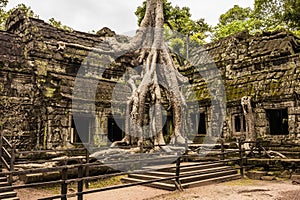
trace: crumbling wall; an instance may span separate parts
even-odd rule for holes
[[[199,71],[203,74],[208,73],[212,69],[211,62],[214,61],[222,77],[226,89],[227,107],[227,122],[231,130],[228,134],[234,134],[234,127],[233,115],[241,113],[241,108],[240,101],[243,96],[250,96],[252,99],[253,109],[255,116],[255,131],[258,137],[278,139],[300,137],[299,132],[299,106],[298,102],[300,86],[299,78],[300,76],[299,39],[288,32],[282,32],[277,32],[260,34],[253,36],[243,32],[229,37],[215,43],[207,44],[203,48],[195,50],[191,55],[193,59],[198,61],[196,67],[199,70],[187,70],[187,74],[190,78],[197,96],[194,100],[198,100],[202,106],[204,104],[200,102],[210,102],[211,96],[207,88],[207,82],[201,77],[199,77]],[[288,113],[288,127],[289,135],[270,136],[270,126],[266,112],[269,109],[287,109]],[[206,103],[208,107],[210,103]]]
[[[5,46],[10,46],[9,51],[3,52],[4,59],[1,56],[1,78],[3,77],[2,83],[10,84],[11,88],[4,88],[5,95],[11,97],[13,92],[18,95],[16,103],[23,106],[20,96],[24,95],[18,90],[24,90],[31,95],[28,103],[35,111],[28,114],[30,117],[35,117],[35,122],[39,127],[34,127],[27,131],[36,134],[30,136],[31,140],[26,142],[31,146],[28,147],[47,148],[60,147],[70,145],[72,127],[72,94],[75,80],[79,69],[86,59],[90,52],[78,47],[68,47],[64,44],[75,44],[87,47],[96,47],[103,39],[101,34],[96,35],[74,31],[70,32],[55,28],[41,20],[26,17],[24,13],[17,10],[10,18],[7,23],[7,32],[3,32],[0,38],[8,43],[1,43],[1,49],[5,50]],[[95,122],[97,121],[95,129],[99,134],[103,134],[107,133],[107,125],[105,125],[105,119],[110,113],[111,92],[115,85],[116,71],[125,70],[125,69],[114,70],[117,66],[112,65],[111,67],[100,66],[95,57],[96,62],[90,62],[88,71],[94,74],[84,74],[84,76],[90,78],[98,80],[99,87],[96,97],[95,102],[97,106]],[[85,114],[89,111],[83,105],[74,109],[76,112]],[[83,91],[89,92],[89,80],[86,80],[86,87]],[[104,77],[92,68],[99,70],[103,67]],[[10,70],[9,80],[6,71]],[[13,57],[9,53],[18,54]],[[17,60],[11,64],[15,57]]]

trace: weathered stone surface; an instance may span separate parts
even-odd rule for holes
[[[285,170],[279,175],[277,176],[280,178],[289,178],[287,179],[291,178],[291,172],[287,170]]]
[[[300,175],[292,175],[291,180],[300,180]]]
[[[2,106],[2,112],[7,113],[11,112],[25,117],[15,121],[20,121],[19,126],[13,128],[18,130],[12,137],[18,137],[24,148],[54,148],[69,147],[74,134],[74,122],[72,118],[72,112],[78,113],[86,118],[91,118],[89,130],[89,142],[94,145],[99,146],[111,143],[107,137],[110,126],[112,93],[114,89],[119,90],[115,101],[121,101],[120,96],[126,95],[131,90],[125,85],[115,88],[116,83],[124,74],[127,69],[135,66],[132,60],[134,53],[124,55],[114,60],[109,57],[89,52],[79,46],[92,48],[104,40],[104,37],[115,36],[114,32],[106,28],[99,31],[98,35],[74,31],[70,32],[55,28],[41,20],[26,17],[23,13],[17,10],[7,22],[7,32],[0,32],[0,85],[1,97],[9,99],[11,106]],[[199,110],[206,115],[205,125],[208,130],[213,115],[210,102],[212,95],[207,85],[216,80],[216,73],[213,69],[215,65],[222,78],[226,91],[227,112],[226,123],[228,127],[224,133],[226,138],[240,137],[244,133],[235,131],[234,115],[238,114],[243,115],[240,103],[241,97],[250,96],[255,118],[254,123],[254,129],[257,137],[278,141],[277,145],[287,145],[300,142],[294,138],[300,137],[300,46],[297,38],[288,32],[281,32],[265,33],[253,36],[243,32],[219,41],[205,45],[192,51],[190,55],[192,66],[177,67],[183,75],[188,77],[196,95],[187,96],[188,103],[199,102]],[[270,135],[270,124],[266,113],[267,109],[288,109],[288,135]],[[85,81],[81,86],[83,99],[78,99],[83,103],[72,110],[72,97],[76,78]],[[91,86],[95,84],[95,79],[97,86],[96,94],[92,99],[94,104],[90,103],[90,95],[93,91]],[[124,102],[119,102],[118,115],[122,116],[125,112]],[[85,71],[80,78],[77,74],[82,65],[86,66]],[[93,115],[87,112],[95,105],[95,111]],[[11,110],[15,105],[23,105],[17,109]],[[85,60],[89,55],[89,61]]]
[[[257,170],[253,171],[252,170],[247,172],[247,177],[251,179],[260,180],[262,180],[260,179],[268,173],[265,171],[255,171]]]
[[[263,176],[262,175],[261,180],[270,181],[275,180],[276,177],[274,176]]]

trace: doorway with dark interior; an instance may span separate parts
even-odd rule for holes
[[[121,141],[124,136],[125,124],[125,119],[120,117],[121,118],[114,118],[113,116],[109,116],[108,119],[108,138],[110,142]]]

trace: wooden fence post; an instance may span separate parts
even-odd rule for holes
[[[223,137],[221,140],[221,157],[220,155],[221,158],[219,159],[224,160],[225,159],[225,155],[224,142]]]
[[[188,139],[189,138],[185,137],[185,151],[184,155],[185,155],[187,156],[183,158],[183,161],[188,162],[188,156],[187,158],[188,152],[188,148],[189,150],[188,145]]]
[[[3,130],[1,126],[0,133],[0,168],[1,166],[0,172],[2,172],[2,168],[3,168],[2,162],[3,150],[2,151],[3,145]]]
[[[255,140],[258,142],[257,146],[258,148],[259,158],[263,157],[262,156],[262,141],[260,140]]]
[[[67,168],[63,168],[61,174],[62,172],[61,177],[62,175],[62,181],[63,181],[61,185],[61,193],[62,197],[61,195],[61,200],[67,200],[67,185],[66,181],[68,177],[68,170]]]
[[[14,142],[12,145],[11,153],[10,166],[10,172],[13,172],[14,170],[15,156],[16,158],[15,152],[16,154],[16,146]],[[13,173],[9,174],[9,178],[8,180],[9,184],[12,184],[13,182],[13,174],[11,174]]]
[[[144,150],[143,141],[140,146],[140,153],[142,154]]]
[[[242,144],[242,140],[240,139],[238,140],[239,146],[239,152],[240,166],[240,172],[242,177],[244,177],[243,162],[243,153]]]
[[[78,182],[77,189],[78,195],[77,199],[79,200],[83,200],[83,193],[82,195],[83,189],[83,180],[79,180]],[[81,164],[78,168],[78,178],[82,178],[83,176],[83,167]]]
[[[176,175],[175,182],[175,186],[178,190],[183,191],[182,186],[181,188],[180,177],[180,167],[181,157],[178,157],[176,161]]]
[[[187,155],[188,151],[188,139],[189,138],[185,137],[185,152]]]
[[[90,163],[89,162],[89,149],[88,151],[89,147],[90,146],[86,146],[86,156],[85,154],[86,160],[86,164]],[[88,177],[89,175],[89,167],[87,164],[85,167],[85,177]],[[87,179],[85,182],[85,188],[88,189],[89,187],[89,183]]]

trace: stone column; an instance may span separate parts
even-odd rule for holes
[[[241,104],[243,109],[244,117],[245,115],[246,127],[246,141],[255,141],[256,137],[254,123],[254,119],[253,110],[251,104],[251,97],[249,96],[243,96],[241,100]]]

